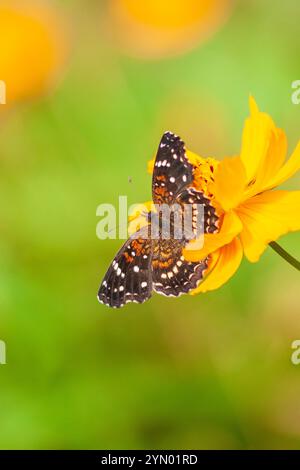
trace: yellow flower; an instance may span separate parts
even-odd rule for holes
[[[26,98],[35,96],[47,90],[63,61],[65,53],[65,42],[61,27],[55,14],[42,3],[27,1],[6,0],[1,2],[0,9],[0,43],[1,47],[0,58],[0,79],[6,83],[6,99],[7,105]]]
[[[192,47],[211,34],[220,26],[227,17],[233,0],[153,0],[149,1],[133,0],[110,0],[110,11],[114,30],[120,38],[120,42],[130,51],[139,56],[146,57],[158,57],[181,52]]]
[[[194,168],[194,177],[193,186],[206,194],[219,215],[219,233],[204,235],[204,243],[202,249],[193,249],[194,240],[189,243],[183,253],[185,258],[190,261],[199,261],[207,257],[209,258],[209,265],[203,281],[192,293],[204,292],[216,289],[225,283],[237,270],[244,255],[250,262],[257,262],[269,243],[273,242],[286,233],[300,230],[300,191],[273,190],[294,175],[300,168],[300,141],[291,157],[286,162],[287,140],[284,131],[277,128],[269,115],[259,111],[254,99],[250,97],[250,116],[246,121],[242,138],[242,148],[239,156],[227,158],[220,162],[211,158],[205,159],[188,151],[187,155]],[[150,161],[147,169],[152,171],[154,161]]]
[[[221,226],[218,234],[205,234],[203,249],[196,251],[185,249],[184,256],[190,260],[201,259],[207,256],[211,256],[210,273],[193,293],[202,292],[218,288],[228,280],[237,270],[244,254],[250,262],[257,262],[269,243],[276,240],[282,235],[288,232],[300,230],[300,191],[273,190],[279,185],[295,174],[300,169],[300,142],[290,158],[286,163],[287,141],[285,133],[276,127],[271,117],[264,113],[260,112],[253,98],[250,98],[250,116],[246,121],[242,138],[242,145],[240,156],[225,159],[217,163],[208,186],[212,202],[216,207],[221,219]],[[201,165],[201,158],[196,166],[194,184],[196,188],[203,189]]]

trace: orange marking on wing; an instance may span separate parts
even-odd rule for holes
[[[153,260],[153,264],[152,262],[154,268],[167,268],[171,266],[172,264],[172,259],[168,259],[167,261],[155,260]]]
[[[166,179],[165,175],[161,175],[156,177],[157,181],[160,181],[165,182],[166,180]]]
[[[126,260],[126,262],[131,263],[133,261],[133,257],[132,257],[126,252],[124,252],[124,256]]]
[[[163,187],[156,187],[154,190],[155,196],[158,198],[164,199],[164,200],[168,198],[169,194],[169,192]]]
[[[136,239],[132,241],[132,248],[135,252],[138,257],[141,253],[142,252],[144,243],[143,242],[141,239]]]

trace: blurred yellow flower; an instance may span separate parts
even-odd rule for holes
[[[58,20],[54,12],[47,7],[44,2],[20,1],[0,1],[0,78],[6,85],[6,101],[8,105],[16,101],[32,97],[44,92],[48,89],[61,65],[65,55],[65,38]]]
[[[244,255],[250,262],[257,262],[269,243],[273,242],[287,232],[300,230],[300,191],[272,190],[295,174],[300,168],[300,141],[289,160],[285,162],[287,150],[287,140],[284,131],[277,128],[269,115],[259,111],[254,99],[250,97],[250,116],[246,121],[243,133],[240,156],[226,158],[220,162],[211,158],[202,158],[189,151],[187,153],[189,160],[194,167],[194,177],[193,186],[204,193],[211,201],[219,216],[219,233],[204,235],[204,243],[202,249],[193,249],[193,245],[197,241],[190,241],[183,253],[186,260],[199,261],[209,257],[209,265],[203,281],[192,293],[204,292],[216,289],[222,285],[236,272]],[[148,165],[148,171],[153,172],[153,159]]]
[[[133,0],[110,0],[111,14],[114,24],[114,30],[119,37],[121,42],[134,54],[144,57],[157,57],[176,54],[191,48],[213,33],[224,21],[228,16],[233,0],[153,0],[149,1]]]

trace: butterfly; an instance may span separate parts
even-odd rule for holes
[[[121,248],[108,269],[102,282],[98,294],[98,301],[110,307],[119,308],[130,302],[142,303],[150,298],[153,291],[166,296],[179,296],[187,293],[196,288],[203,278],[204,273],[208,266],[208,258],[195,262],[184,260],[183,250],[192,237],[183,236],[179,237],[163,237],[158,213],[154,214],[148,214],[148,224],[136,232]],[[170,206],[184,207],[184,204],[190,204],[192,208],[199,204],[203,206],[202,229],[204,233],[214,233],[218,231],[218,218],[215,209],[201,191],[198,191],[192,187],[194,167],[188,160],[184,142],[176,135],[170,132],[166,132],[161,139],[154,164],[152,184],[152,197],[154,204],[159,206],[163,204]],[[159,228],[159,237],[151,237],[151,230],[155,223]],[[174,213],[171,224],[174,233]]]

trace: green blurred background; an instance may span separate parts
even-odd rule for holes
[[[96,237],[96,207],[101,203],[117,203],[118,195],[128,195],[130,203],[150,200],[151,177],[146,173],[146,163],[155,153],[162,131],[169,129],[181,135],[190,149],[201,155],[219,158],[238,153],[244,119],[248,113],[248,95],[252,92],[261,108],[271,114],[278,125],[287,131],[291,151],[299,138],[300,107],[291,103],[291,83],[300,78],[299,57],[299,1],[243,0],[234,2],[226,20],[204,41],[196,41],[191,48],[158,57],[136,56],[116,36],[116,27],[109,17],[108,1],[70,0],[50,3],[63,22],[67,53],[55,84],[40,96],[18,102],[0,113],[0,338],[7,344],[7,365],[0,365],[0,448],[101,448],[105,449],[168,448],[228,449],[267,448],[300,448],[300,368],[290,362],[292,340],[300,339],[299,274],[269,249],[255,266],[245,261],[233,279],[217,291],[198,296],[169,299],[156,295],[144,305],[129,305],[117,312],[97,303],[96,295],[100,281],[120,244],[118,240],[99,241]],[[290,234],[281,240],[281,245],[299,258],[299,234]],[[285,187],[300,188],[298,175]]]

